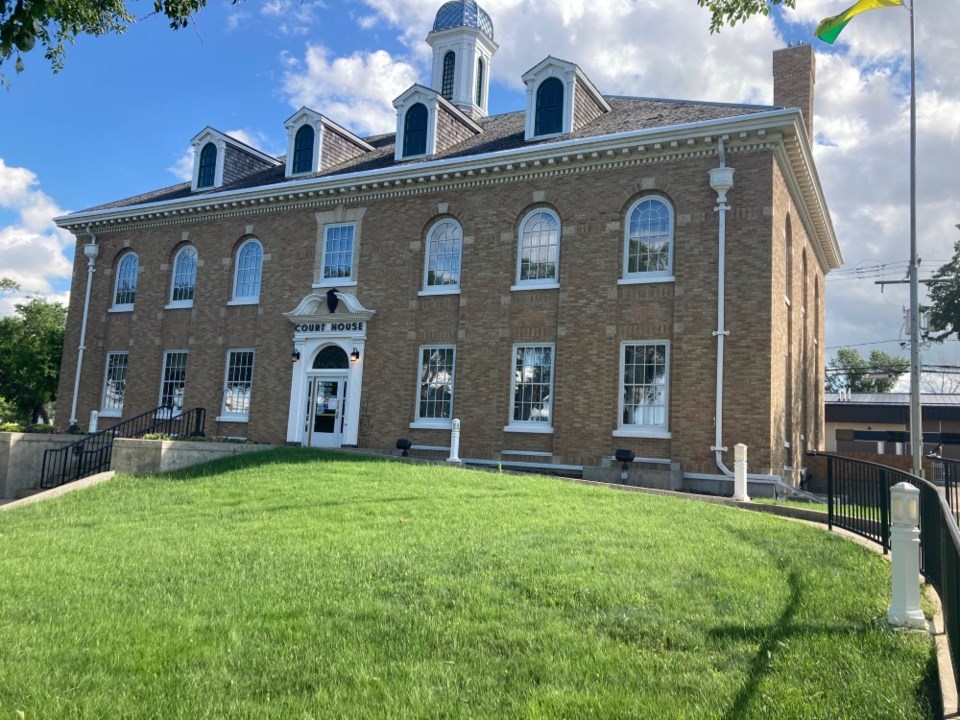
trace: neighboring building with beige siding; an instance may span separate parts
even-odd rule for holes
[[[807,448],[823,447],[823,276],[842,261],[812,158],[807,119],[795,108],[602,96],[574,63],[548,57],[525,74],[527,110],[486,117],[489,62],[495,48],[491,19],[471,0],[455,0],[442,6],[431,34],[437,52],[434,87],[415,86],[397,98],[397,133],[360,139],[314,110],[302,109],[287,121],[288,157],[272,159],[209,128],[197,136],[194,181],[58,219],[79,239],[57,417],[70,416],[82,320],[88,318],[75,415],[122,419],[165,405],[208,408],[208,432],[277,443],[391,449],[400,436],[445,457],[454,417],[462,422],[460,457],[470,461],[592,469],[608,463],[617,448],[633,450],[643,469],[670,468],[690,481],[727,474],[737,442],[750,446],[750,472],[796,480]],[[812,108],[813,56],[809,46],[775,52],[789,75],[775,78],[775,95]],[[228,182],[222,169],[224,151],[249,154],[249,174]],[[83,246],[98,246],[88,308],[83,307],[89,269]],[[460,59],[481,64],[468,72],[457,65]]]

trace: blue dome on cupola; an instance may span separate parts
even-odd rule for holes
[[[438,10],[433,28],[434,32],[460,27],[470,27],[479,29],[492,41],[494,37],[493,24],[489,15],[473,0],[450,0]]]

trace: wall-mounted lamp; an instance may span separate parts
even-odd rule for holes
[[[299,350],[295,349],[294,350],[291,355],[292,361],[293,363],[297,363],[300,359],[301,358],[301,354]]]
[[[360,358],[360,352],[358,348],[354,347],[350,355],[351,360],[354,362],[359,362]]]

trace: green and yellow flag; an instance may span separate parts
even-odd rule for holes
[[[825,18],[819,24],[815,32],[815,36],[832,45],[851,19],[862,12],[888,7],[903,6],[903,0],[860,0],[838,15]]]

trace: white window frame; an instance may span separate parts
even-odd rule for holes
[[[659,194],[646,194],[634,201],[627,210],[624,220],[624,231],[622,260],[623,266],[622,270],[623,274],[617,284],[635,284],[657,282],[671,282],[675,280],[674,273],[674,256],[676,240],[676,212],[672,203],[665,197]],[[669,242],[667,264],[667,270],[641,271],[629,272],[630,254],[631,216],[641,204],[649,201],[657,201],[663,204],[669,213]]]
[[[553,400],[556,353],[555,343],[517,343],[512,346],[510,395],[508,404],[510,415],[508,423],[503,429],[507,432],[515,432],[549,434],[553,434],[554,405]],[[550,375],[546,395],[550,400],[548,414],[546,419],[526,420],[515,419],[516,411],[516,405],[518,361],[518,353],[528,349],[550,349]],[[542,404],[540,409],[542,413]]]
[[[129,351],[109,351],[106,357],[99,417],[122,417],[127,372],[129,367]],[[107,403],[108,393],[111,384],[117,382],[117,377],[111,377],[111,371],[119,367],[111,362],[113,358],[124,357],[122,365],[122,378],[118,381],[122,383],[119,405],[113,404],[109,407]]]
[[[189,364],[189,352],[184,349],[164,350],[158,406],[163,406],[166,393],[166,387],[168,383],[174,383],[178,381],[168,379],[168,370],[177,369],[170,367],[170,360],[176,355],[184,356],[182,383],[178,390],[173,390],[170,394],[172,402],[172,410],[168,416],[173,417],[180,416],[184,406],[186,375]],[[164,411],[160,410],[157,415],[167,415]]]
[[[313,287],[330,287],[353,286],[357,285],[354,273],[354,269],[356,265],[357,231],[357,222],[343,222],[324,225],[323,233],[324,237],[322,248],[322,252],[319,283],[318,281]],[[330,239],[330,231],[346,227],[351,227],[350,250],[350,275],[345,277],[325,277],[327,264],[328,246]]]
[[[463,247],[464,243],[463,230],[461,224],[452,218],[443,218],[433,223],[427,233],[424,245],[424,265],[422,290],[417,294],[422,295],[436,295],[459,294],[461,285],[463,264]],[[434,235],[438,232],[441,226],[448,223],[456,226],[459,235],[457,257],[456,284],[436,285],[428,284],[430,269],[431,249],[433,245],[438,244],[434,239]]]
[[[195,246],[191,245],[186,245],[179,249],[175,255],[172,266],[169,301],[165,309],[191,308],[193,304],[196,288],[196,279],[199,262],[198,253]],[[193,257],[193,267],[191,291],[189,299],[174,299],[177,287],[178,275],[178,266],[182,259],[192,251]]]
[[[110,312],[131,312],[134,308],[138,286],[139,274],[139,257],[134,251],[127,251],[121,256],[116,266],[112,297],[113,301],[112,305],[109,309]],[[120,284],[121,280],[124,276],[122,272],[125,264],[132,258],[134,263],[133,284],[132,290],[133,298],[133,302],[125,303],[118,303],[117,300],[120,290]]]
[[[553,209],[540,207],[528,212],[519,225],[517,247],[516,283],[510,290],[549,289],[559,288],[559,273],[560,247],[562,231],[562,225],[558,214]],[[522,272],[525,235],[528,224],[535,222],[535,218],[540,215],[547,215],[553,218],[556,224],[556,240],[554,246],[554,274],[552,278],[522,279]],[[549,246],[537,246],[541,247],[551,247]]]
[[[435,345],[422,345],[419,349],[417,384],[415,407],[415,421],[410,424],[411,428],[436,429],[444,429],[449,430],[452,426],[455,392],[456,370],[456,345],[437,344]],[[435,350],[451,351],[450,377],[448,383],[433,382],[439,384],[449,385],[450,391],[450,418],[421,417],[421,401],[423,389],[425,384],[424,377],[424,356]]]
[[[234,305],[239,305],[258,304],[262,285],[263,266],[264,256],[263,246],[257,238],[249,238],[242,243],[237,249],[234,259],[234,267],[232,293],[232,300],[227,304]],[[241,257],[245,249],[254,243],[259,247],[260,251],[259,267],[257,269],[256,293],[248,295],[238,295],[238,285],[240,280],[241,266]]]
[[[255,364],[255,348],[230,348],[226,354],[222,398],[221,414],[216,418],[217,421],[228,422],[247,422],[249,418],[249,410],[252,399],[253,376]],[[246,386],[246,410],[237,409],[239,405],[233,400],[236,396],[231,389],[231,385]],[[231,362],[234,356],[238,357],[242,354],[249,354],[249,366],[238,364],[234,366]],[[238,380],[231,377],[231,370],[238,372],[249,372],[249,380]],[[240,407],[245,403],[241,402]]]
[[[670,376],[670,341],[662,339],[640,340],[623,341],[620,345],[617,429],[613,433],[613,437],[630,437],[664,439],[668,439],[672,436],[669,430]],[[663,385],[663,422],[650,424],[638,423],[625,423],[624,419],[626,387],[625,383],[626,355],[627,348],[634,346],[664,346],[664,363],[665,369]]]

